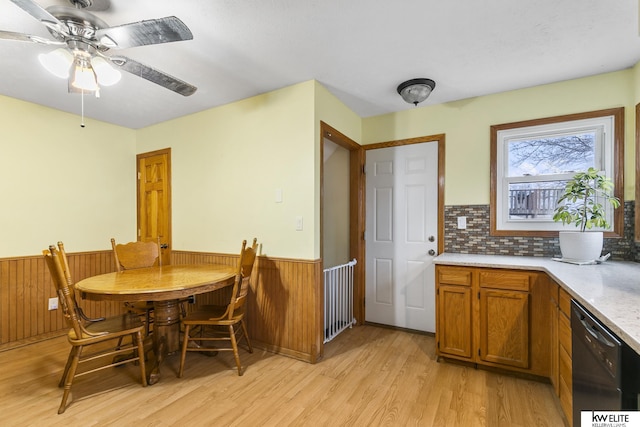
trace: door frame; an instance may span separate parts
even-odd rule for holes
[[[336,129],[320,120],[320,159],[324,159],[324,138],[350,151],[349,168],[350,206],[349,221],[350,225],[349,242],[350,259],[356,258],[359,262],[354,267],[354,317],[359,324],[364,324],[365,314],[365,272],[366,260],[365,255],[366,205],[365,201],[366,181],[364,170],[366,162],[366,151],[375,149],[430,142],[438,142],[438,182],[437,197],[438,211],[437,215],[438,221],[438,254],[444,253],[444,202],[445,180],[445,133],[377,143],[366,145],[360,145]],[[320,165],[320,256],[323,260],[323,232],[324,190],[324,166],[321,160]],[[321,302],[321,308],[325,302]]]
[[[361,325],[364,321],[364,230],[364,189],[364,151],[362,146],[326,123],[320,120],[320,159],[324,159],[324,140],[326,139],[348,150],[349,156],[349,259],[355,258],[359,261],[354,267],[354,317]],[[320,161],[320,256],[323,260],[324,222],[324,162]],[[322,301],[320,307],[324,307],[324,301]]]
[[[362,146],[364,150],[363,167],[366,163],[366,152],[370,150],[414,144],[438,142],[438,159],[437,163],[438,171],[437,196],[437,217],[438,225],[437,233],[438,237],[437,254],[444,253],[444,200],[445,178],[445,134],[437,134],[433,135],[384,142],[366,145]],[[365,306],[364,295],[366,295],[366,289],[364,279],[358,285],[362,287],[357,294],[361,296],[361,300],[355,300],[358,304],[362,304],[362,322],[364,322]],[[362,184],[363,205],[366,206],[365,201],[366,177],[365,174]],[[363,228],[362,233],[363,237],[366,229],[365,215],[360,219]],[[362,267],[364,272],[365,262],[365,249],[363,248]],[[363,209],[362,215],[367,214]]]

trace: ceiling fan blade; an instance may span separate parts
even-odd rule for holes
[[[115,65],[121,69],[142,78],[159,85],[184,96],[191,96],[197,89],[196,87],[165,73],[145,65],[132,59],[120,56],[114,57],[104,57],[107,58]]]
[[[46,26],[59,33],[67,34],[67,29],[64,24],[34,1],[30,0],[11,0],[12,2],[38,20]]]
[[[96,38],[107,47],[112,48],[126,48],[171,42],[187,40],[193,39],[193,35],[187,26],[179,19],[173,16],[149,20],[100,29],[96,33]]]
[[[87,2],[86,0],[83,2],[86,3],[90,3],[85,7],[82,9],[93,12],[98,11],[107,11],[111,7],[110,0],[92,0]],[[75,4],[77,0],[71,0],[71,3]]]
[[[67,44],[60,41],[52,40],[37,36],[33,35],[26,34],[7,31],[0,30],[0,39],[12,40],[16,41],[31,42],[49,45],[58,45],[62,46]]]

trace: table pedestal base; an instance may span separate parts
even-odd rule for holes
[[[160,368],[167,354],[171,354],[179,351],[180,347],[179,343],[180,325],[180,312],[178,299],[174,300],[158,301],[154,302],[153,345],[154,353],[156,357],[156,365],[151,371],[149,378],[149,384],[154,384],[160,379]]]

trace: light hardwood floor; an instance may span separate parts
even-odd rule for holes
[[[209,426],[288,426],[409,426],[563,426],[564,422],[551,385],[446,362],[436,363],[433,337],[371,326],[360,326],[346,331],[325,347],[325,359],[314,365],[258,350],[252,355],[241,349],[241,358],[247,370],[242,377],[238,377],[231,352],[212,357],[189,353],[183,379],[175,378],[180,356],[170,356],[159,383],[142,389],[135,366],[111,369],[106,375],[91,375],[76,379],[67,411],[60,415],[56,413],[62,394],[57,385],[69,348],[64,336],[0,353],[0,424],[6,426]]]

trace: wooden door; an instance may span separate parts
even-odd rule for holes
[[[438,349],[441,354],[449,355],[466,358],[472,358],[472,311],[471,307],[472,299],[472,290],[470,286],[439,285],[438,289],[437,298],[437,306],[438,318],[437,327]]]
[[[492,289],[480,289],[480,359],[489,362],[524,368],[529,368],[529,292],[511,291]]]
[[[171,247],[171,152],[169,148],[137,155],[138,194],[137,199],[138,241],[156,241],[160,239],[163,265],[170,264]]]
[[[366,160],[366,309],[365,321],[429,332],[435,332],[435,267],[432,261],[438,248],[438,158],[439,142],[422,143],[368,150]]]

